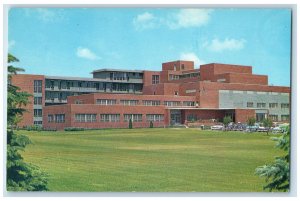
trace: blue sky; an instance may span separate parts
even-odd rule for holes
[[[253,74],[269,74],[269,83],[275,85],[290,86],[290,47],[291,23],[290,16],[292,12],[288,9],[209,9],[133,8],[13,8],[9,10],[8,35],[8,42],[9,52],[21,60],[17,65],[25,68],[27,74],[39,74],[65,76],[92,77],[89,73],[96,69],[105,68],[161,70],[161,63],[174,60],[194,60],[198,69],[199,64],[214,63],[220,63],[249,65],[253,66]]]

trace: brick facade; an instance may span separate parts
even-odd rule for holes
[[[185,123],[189,115],[194,115],[200,121],[204,121],[214,119],[222,119],[229,111],[234,113],[236,122],[246,122],[249,117],[255,117],[255,108],[219,108],[220,104],[219,90],[231,90],[280,93],[290,93],[290,87],[274,86],[268,86],[268,76],[264,75],[253,75],[251,66],[232,65],[224,64],[211,64],[201,65],[200,69],[194,69],[194,62],[190,61],[175,61],[162,64],[162,71],[142,71],[142,90],[139,95],[135,94],[130,94],[130,91],[121,93],[102,92],[79,95],[68,96],[65,104],[45,106],[45,76],[41,75],[14,75],[12,79],[12,84],[18,86],[24,91],[34,94],[34,80],[42,80],[43,127],[48,128],[62,129],[68,127],[104,128],[109,127],[128,127],[128,122],[124,122],[124,114],[141,114],[142,118],[140,122],[133,122],[133,127],[149,127],[149,122],[146,118],[147,115],[152,114],[163,115],[164,121],[153,122],[156,127],[168,126],[176,117],[170,113],[176,110],[180,111],[181,123]],[[30,98],[31,103],[25,108],[29,111],[25,113],[23,119],[18,126],[24,126],[33,125],[34,121],[33,114],[33,97]],[[79,122],[75,120],[75,114],[96,114],[96,121],[87,123]],[[119,122],[104,122],[100,121],[100,114],[120,114]],[[48,122],[48,115],[54,115],[56,114],[65,114],[65,119],[63,123],[53,122]],[[102,105],[98,104],[97,99],[116,99],[115,105]],[[147,106],[143,104],[146,100],[160,101],[160,104],[155,106]],[[137,105],[123,105],[122,100],[137,100]],[[166,105],[165,101],[181,102],[175,106]],[[113,82],[126,83],[126,80],[116,80]],[[95,81],[101,78],[97,78],[90,81],[92,86]],[[83,82],[89,82],[89,80],[83,78]],[[67,88],[54,90],[69,90]],[[99,70],[99,77],[103,76]],[[104,72],[109,75],[108,69]],[[66,79],[71,80],[68,76]]]

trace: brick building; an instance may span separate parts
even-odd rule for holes
[[[185,124],[189,123],[210,124],[221,120],[224,116],[229,115],[236,122],[245,122],[250,117],[255,117],[259,122],[267,116],[276,122],[289,122],[290,87],[268,85],[268,75],[253,75],[251,66],[220,64],[215,63],[203,65],[195,69],[193,61],[175,61],[162,64],[162,71],[103,69],[92,71],[93,78],[64,77],[54,76],[19,74],[12,77],[11,83],[18,86],[23,90],[33,94],[30,100],[31,104],[27,105],[27,110],[19,126],[40,125],[46,128],[62,129],[68,127],[100,128],[115,127],[128,127],[128,120],[132,119],[134,127],[148,127],[151,120],[156,128],[175,124]]]

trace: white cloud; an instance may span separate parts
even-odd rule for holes
[[[155,28],[157,25],[157,18],[153,16],[154,15],[148,12],[146,12],[144,13],[139,15],[133,19],[133,25],[135,26],[136,30],[141,30]]]
[[[50,22],[58,22],[65,19],[65,13],[64,9],[50,8],[24,8],[24,14],[26,17],[30,17],[32,16],[43,22],[47,23]]]
[[[38,14],[38,18],[43,21],[46,22],[52,21],[55,17],[55,13],[54,12],[49,10],[50,9],[43,8],[39,8],[36,10]]]
[[[191,52],[182,52],[180,55],[180,60],[194,61],[195,67],[199,67],[201,65],[205,63],[205,62],[198,57],[195,53]]]
[[[200,27],[205,25],[209,22],[211,14],[214,11],[211,9],[180,9],[179,11],[175,13],[168,16],[162,17],[157,17],[152,14],[148,12],[146,12],[136,16],[133,20],[133,25],[135,26],[136,30],[140,30],[151,29],[156,28],[160,26],[165,26],[171,29],[187,28],[192,27]]]
[[[10,49],[17,43],[13,40],[12,40],[8,42],[8,49]]]
[[[102,58],[99,57],[89,49],[88,48],[78,47],[77,50],[76,55],[79,57],[91,60],[97,60]]]
[[[172,29],[184,28],[193,27],[200,27],[205,25],[209,22],[210,18],[210,16],[213,11],[212,9],[182,9],[166,24]]]
[[[244,39],[231,39],[227,38],[223,41],[222,41],[218,39],[214,39],[210,42],[205,42],[203,46],[209,50],[215,52],[221,52],[225,50],[231,50],[231,51],[243,49],[246,42],[246,40]]]

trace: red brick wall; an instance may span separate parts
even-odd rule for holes
[[[94,104],[96,103],[96,99],[94,98],[94,94],[82,94],[84,95],[76,96],[68,96],[67,98],[67,102],[71,104],[76,104],[76,101],[82,101],[82,104]]]
[[[246,74],[230,73],[226,73],[224,74],[219,74],[214,77],[213,81],[217,82],[218,79],[225,79],[227,80],[223,82],[230,83],[237,83],[252,84],[263,85],[267,85],[268,83],[268,76],[264,75],[258,75]]]
[[[192,70],[194,69],[194,62],[192,61],[183,61],[179,60],[181,61],[177,61],[167,62],[162,64],[162,70],[164,71],[171,70],[169,71],[174,71],[174,65],[176,65],[176,71],[181,71],[182,69],[181,68],[181,64],[185,65],[184,66],[184,69],[182,70]]]
[[[42,75],[21,74],[20,74],[16,75],[13,75],[11,81],[12,85],[18,86],[20,89],[20,91],[29,92],[27,93],[32,94],[32,97],[29,97],[29,101],[30,103],[25,107],[24,107],[27,111],[23,113],[22,121],[17,125],[21,127],[26,126],[30,126],[34,124],[33,119],[34,115],[33,111],[34,97],[33,98],[34,90],[34,80],[42,80],[42,105],[45,105],[45,77]]]
[[[252,67],[250,66],[233,65],[227,64],[217,64],[213,63],[211,64],[201,65],[200,70],[200,79],[201,81],[206,80],[214,80],[215,76],[215,75],[227,73],[239,73],[248,74],[252,74]]]
[[[69,104],[61,104],[63,105],[59,105],[47,106],[43,107],[43,127],[47,129],[48,128],[56,129],[58,130],[62,130],[66,127],[71,127],[71,105]],[[57,114],[65,114],[65,122],[63,123],[48,122],[48,115],[50,114],[54,115]]]
[[[254,117],[255,119],[255,110],[253,109],[235,109],[235,122],[247,123],[247,121],[250,117]]]
[[[160,71],[144,71],[144,75],[143,82],[144,86],[152,85],[152,75],[159,75],[161,78],[160,73]],[[161,83],[161,80],[158,82]]]
[[[176,90],[177,91],[179,92],[179,84],[175,83],[160,83],[162,84],[152,85],[144,86],[143,89],[143,94],[146,95],[165,95],[174,95]]]
[[[153,122],[154,127],[162,127],[169,124],[169,118],[164,106],[128,106],[118,105],[108,106],[89,104],[71,104],[65,105],[47,106],[44,108],[44,112],[43,119],[45,128],[54,128],[58,130],[62,130],[66,127],[73,127],[96,128],[127,128],[130,122],[124,122],[124,114],[142,114],[143,116],[142,122],[133,122],[133,127],[137,128],[140,127],[149,127],[150,123],[146,118],[146,114],[164,114],[164,121],[160,122]],[[96,118],[96,122],[75,122],[75,114],[97,114]],[[66,119],[65,123],[48,123],[48,114],[66,114]],[[100,122],[100,114],[120,114],[120,122]]]

